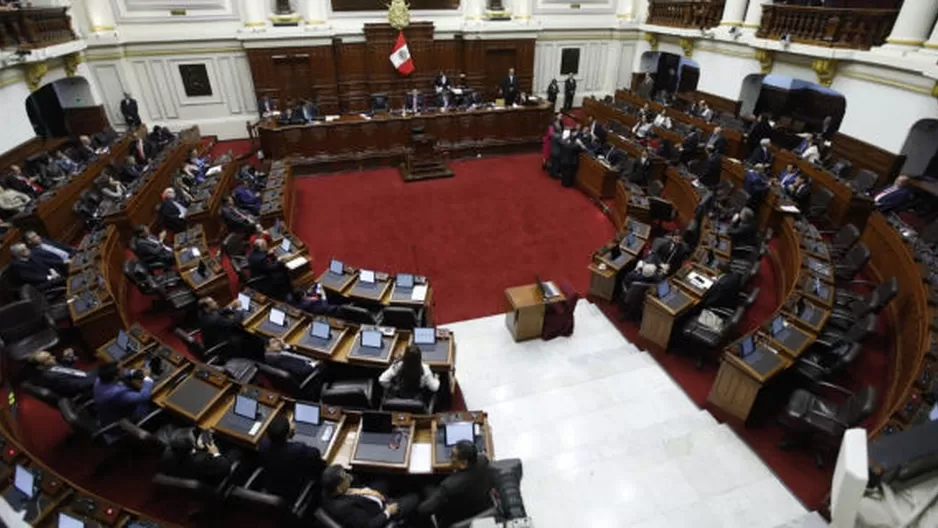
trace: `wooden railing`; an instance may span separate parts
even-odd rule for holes
[[[72,30],[70,17],[66,13],[67,8],[47,8],[37,9],[27,8],[7,11],[0,11],[0,48],[7,49],[37,49],[74,40],[78,38]]]
[[[889,34],[899,11],[892,9],[867,9],[810,7],[790,5],[764,4],[761,23],[757,33],[757,37],[769,39],[780,39],[787,35],[795,42],[819,46],[867,50],[874,46],[882,45]]]
[[[664,26],[699,29],[715,27],[719,25],[724,8],[724,1],[718,0],[677,1],[661,0],[649,0],[649,15],[646,23]]]

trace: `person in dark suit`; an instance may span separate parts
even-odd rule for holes
[[[390,499],[383,491],[369,487],[353,487],[352,477],[339,465],[332,465],[325,469],[322,476],[322,486],[324,498],[323,509],[344,528],[382,528],[391,520],[407,519],[415,511],[419,503],[417,494],[409,494],[396,499]]]
[[[158,236],[153,236],[148,226],[142,224],[134,227],[134,236],[131,247],[138,259],[150,266],[155,264],[162,267],[169,268],[174,266],[175,262],[174,254],[172,249],[164,243],[166,235],[165,231],[160,232]]]
[[[264,118],[268,116],[276,110],[276,106],[273,100],[267,95],[263,95],[258,101],[257,107],[261,118]]]
[[[96,375],[73,367],[76,359],[73,351],[70,347],[63,352],[61,362],[51,353],[47,351],[39,351],[32,354],[26,359],[33,369],[33,373],[29,379],[34,384],[52,391],[59,396],[70,398],[82,394],[90,394],[96,379]]]
[[[257,194],[242,180],[237,185],[232,194],[235,202],[238,207],[247,211],[256,216],[260,213],[260,208],[262,204],[262,198]]]
[[[761,143],[763,139],[770,138],[772,132],[772,128],[768,118],[763,114],[759,114],[747,133],[747,143],[750,150],[755,150]]]
[[[131,183],[139,178],[142,172],[142,167],[137,162],[136,158],[133,156],[127,156],[123,165],[120,169],[120,180],[125,183]]]
[[[715,127],[713,131],[707,141],[706,146],[711,147],[717,152],[721,154],[725,152],[726,145],[726,141],[721,127]]]
[[[475,445],[471,441],[462,440],[452,447],[450,456],[452,465],[457,470],[441,482],[418,507],[417,514],[425,518],[434,515],[438,527],[444,528],[478,514],[492,506],[491,492],[494,484],[487,457],[479,454]]]
[[[899,212],[905,209],[914,197],[914,190],[910,185],[910,178],[906,175],[900,175],[894,181],[893,185],[889,186],[882,190],[874,196],[874,205],[881,213],[894,212]]]
[[[653,263],[659,266],[664,273],[668,273],[671,270],[677,269],[684,261],[690,251],[688,246],[683,240],[680,230],[675,230],[663,237],[654,240],[652,244],[652,249],[643,261]]]
[[[729,235],[734,246],[753,246],[757,241],[757,232],[756,217],[754,211],[748,207],[743,207],[740,212],[734,215],[731,221],[727,234]]]
[[[554,77],[550,82],[547,88],[547,98],[550,103],[552,111],[556,109],[556,103],[559,92],[559,86],[557,81]]]
[[[418,113],[422,111],[424,107],[423,95],[415,88],[406,95],[405,105],[408,112]]]
[[[44,188],[38,183],[38,177],[26,175],[18,165],[11,165],[8,174],[4,179],[4,187],[11,188],[35,198],[44,192]]]
[[[435,78],[434,83],[435,92],[440,93],[444,91],[450,89],[450,83],[448,78],[441,69]]]
[[[742,187],[750,196],[749,207],[757,211],[761,205],[769,189],[769,183],[765,176],[765,169],[763,165],[759,164],[746,171],[744,178]]]
[[[31,252],[38,258],[56,269],[63,275],[67,274],[67,269],[75,250],[73,247],[48,239],[40,237],[36,231],[30,230],[24,234],[23,241],[29,247]]]
[[[268,294],[278,298],[284,298],[291,290],[289,276],[284,265],[276,255],[274,248],[269,247],[266,239],[258,238],[253,243],[253,247],[248,257],[248,261],[251,277],[266,277],[269,288]]]
[[[170,438],[169,447],[163,454],[160,463],[160,472],[168,475],[186,479],[193,479],[212,486],[220,484],[230,473],[232,466],[231,460],[222,454],[213,441],[203,443],[201,436],[197,439],[193,428],[182,428],[173,432]]]
[[[198,323],[204,348],[208,350],[223,343],[228,343],[219,353],[225,359],[236,357],[245,357],[246,353],[245,335],[242,330],[243,312],[228,308],[221,308],[212,297],[204,297],[198,300],[199,311],[198,316]]]
[[[438,108],[443,109],[447,109],[453,106],[453,97],[452,93],[449,88],[447,88],[436,94],[436,103]]]
[[[519,91],[519,85],[517,77],[516,78],[514,68],[510,68],[508,74],[502,82],[501,87],[502,93],[506,106],[511,106],[516,102]]]
[[[34,255],[24,243],[16,243],[11,246],[12,257],[9,267],[12,277],[19,285],[30,284],[43,291],[62,286],[65,284],[64,274],[59,272],[54,265]]]
[[[187,227],[187,223],[185,219],[187,212],[187,208],[175,199],[177,196],[174,188],[170,187],[165,189],[162,196],[163,200],[160,205],[158,212],[162,224],[172,231],[177,232],[185,231]]]
[[[703,170],[699,177],[699,182],[707,188],[712,189],[716,187],[720,182],[722,171],[722,157],[717,150],[710,146],[706,147],[707,157],[704,163]]]
[[[787,196],[802,210],[807,210],[810,204],[810,199],[812,187],[812,179],[806,175],[800,174],[796,174],[793,181],[786,185],[782,184],[783,193]]]
[[[571,110],[573,105],[577,86],[577,84],[573,73],[569,73],[568,77],[565,81],[564,90],[564,97],[563,110],[567,111]]]
[[[79,138],[79,145],[76,150],[75,149],[77,156],[83,164],[88,164],[96,157],[96,153],[89,136],[85,135],[81,135]]]
[[[141,121],[138,110],[138,103],[130,94],[125,92],[120,104],[120,109],[121,113],[124,118],[126,123],[129,128],[134,129],[140,125]]]
[[[310,480],[319,481],[325,465],[319,450],[300,442],[290,441],[294,434],[294,422],[280,413],[268,425],[266,437],[261,441],[259,448],[260,464],[264,469],[263,477],[266,491],[281,497],[291,504],[295,501],[305,484]]]
[[[678,148],[680,152],[680,162],[685,163],[696,158],[699,148],[701,137],[699,129],[694,126],[684,139],[682,143]]]
[[[116,362],[109,362],[99,368],[98,377],[93,387],[93,397],[99,425],[103,427],[127,417],[138,419],[144,417],[150,409],[149,402],[154,383],[147,369],[130,373],[124,376],[120,376],[120,371]],[[126,384],[124,380],[129,377],[140,380],[139,390]]]
[[[257,227],[258,223],[255,217],[242,211],[236,206],[233,198],[230,195],[225,197],[220,211],[223,222],[230,232],[242,233],[246,235],[254,233]]]
[[[628,178],[630,182],[643,187],[647,186],[652,176],[652,170],[651,157],[648,149],[643,149],[639,158],[635,160],[632,171]]]
[[[301,381],[314,372],[314,365],[311,360],[300,357],[291,352],[288,345],[278,338],[273,338],[268,340],[264,354],[264,362],[271,366],[287,372],[297,381]],[[282,352],[288,352],[286,355]]]
[[[730,308],[735,307],[738,303],[739,297],[739,293],[742,289],[742,278],[739,274],[732,272],[728,272],[722,274],[711,286],[704,295],[700,302],[700,306],[708,308],[719,308],[717,307]]]
[[[564,140],[563,136],[564,132],[564,126],[561,120],[558,119],[551,134],[550,143],[550,154],[548,167],[550,176],[556,179],[561,178],[561,166],[563,146]]]
[[[599,146],[605,145],[607,136],[607,132],[605,128],[601,123],[590,117],[587,127],[587,132]]]
[[[153,153],[151,145],[146,141],[142,135],[137,134],[130,148],[131,153],[138,164],[142,166],[147,164]]]
[[[316,104],[309,100],[302,100],[300,108],[300,114],[303,118],[304,122],[309,123],[313,122],[318,116],[319,110]]]
[[[766,166],[770,166],[774,157],[769,147],[771,143],[770,139],[764,138],[756,148],[752,151],[750,156],[747,161],[748,164],[753,165],[760,164]]]
[[[561,144],[561,157],[560,161],[561,169],[561,177],[562,185],[566,187],[571,187],[574,185],[580,151],[581,149],[579,142],[579,134],[578,129],[574,129],[569,135]]]
[[[295,289],[292,295],[291,304],[297,308],[308,313],[326,315],[334,315],[338,312],[339,306],[330,304],[321,287],[315,283],[306,289]]]

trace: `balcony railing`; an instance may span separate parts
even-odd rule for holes
[[[648,24],[673,27],[699,29],[716,27],[720,22],[724,8],[724,1],[717,0],[678,1],[658,0],[649,0],[649,15],[647,20]]]
[[[780,39],[789,34],[792,42],[829,47],[867,50],[874,46],[882,45],[889,34],[898,14],[898,10],[888,9],[870,9],[809,7],[790,5],[764,4],[760,27],[757,33],[757,37],[769,39]]]
[[[70,17],[66,13],[67,8],[44,8],[38,9],[26,8],[13,10],[0,10],[0,48],[7,49],[37,49],[74,40],[77,38],[72,30]]]

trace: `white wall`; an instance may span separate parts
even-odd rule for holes
[[[25,102],[31,93],[25,83],[21,81],[0,89],[0,114],[3,120],[3,132],[0,136],[0,152],[4,152],[34,137],[35,133],[30,122],[26,111]]]
[[[575,48],[580,50],[579,72],[575,77],[577,81],[577,91],[574,104],[578,107],[584,97],[593,96],[600,97],[613,94],[617,87],[628,85],[628,81],[623,82],[623,74],[627,79],[630,75],[632,58],[635,54],[634,47],[635,41],[610,39],[606,40],[587,39],[553,40],[549,37],[538,39],[535,46],[534,89],[537,94],[546,97],[546,89],[551,79],[556,78],[561,86],[561,92],[558,97],[558,107],[562,104],[564,76],[560,75],[562,49]]]

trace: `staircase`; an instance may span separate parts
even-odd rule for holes
[[[784,524],[778,526],[775,528],[827,528],[829,524],[818,512],[813,511],[791,520]]]
[[[436,160],[430,160],[426,161],[422,161],[402,164],[401,169],[401,174],[404,180],[408,182],[439,178],[448,178],[454,175],[444,162]]]

